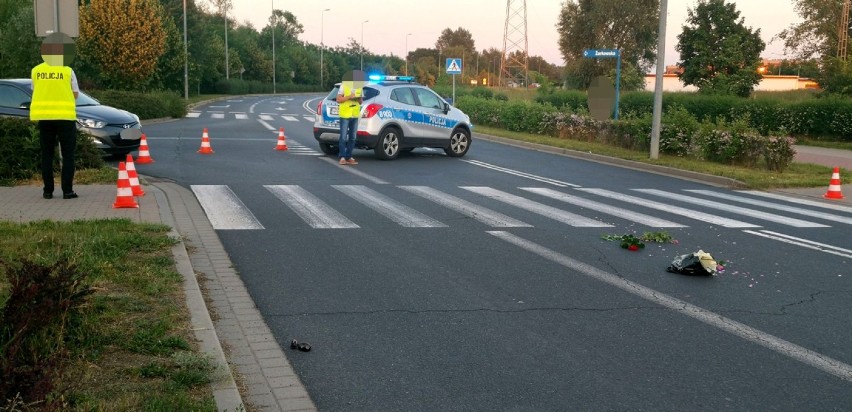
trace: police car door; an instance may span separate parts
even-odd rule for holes
[[[397,87],[392,90],[390,98],[395,106],[393,117],[398,120],[398,123],[401,127],[407,143],[415,143],[417,137],[424,132],[417,125],[422,122],[422,115],[419,113],[420,109],[417,105],[411,88],[407,87]]]
[[[443,146],[446,145],[451,133],[449,128],[450,122],[444,110],[445,106],[445,102],[436,94],[430,90],[425,88],[412,88],[417,98],[419,107],[424,113],[423,133],[420,135],[422,144],[429,145]]]

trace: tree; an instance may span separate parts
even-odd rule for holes
[[[829,57],[837,55],[839,29],[843,0],[794,0],[796,11],[802,19],[800,23],[792,25],[780,33],[776,37],[784,41],[785,49],[793,53],[798,59],[805,60],[817,56]],[[846,29],[852,31],[852,26]]]
[[[444,29],[435,44],[436,48],[442,50],[452,47],[459,47],[463,49],[467,55],[474,55],[476,51],[475,44],[471,33],[467,30],[461,27],[454,31],[448,28]]]
[[[659,17],[659,0],[633,0],[630,7],[625,7],[623,0],[567,0],[563,5],[556,25],[559,36],[559,47],[566,64],[566,72],[569,82],[580,88],[586,89],[593,78],[602,75],[608,74],[616,65],[615,59],[603,59],[599,61],[583,57],[584,49],[620,49],[622,56],[622,67],[633,66],[637,72],[644,73],[649,70],[656,56],[656,45]]]
[[[18,2],[18,4],[5,4],[0,7],[0,63],[0,78],[19,77],[28,78],[33,67],[41,63],[40,50],[41,39],[35,36],[34,20],[32,2]]]
[[[79,56],[88,62],[94,70],[89,75],[100,80],[104,86],[116,88],[135,89],[143,89],[147,87],[165,48],[166,34],[162,24],[163,12],[162,8],[156,0],[92,0],[90,4],[80,8],[80,37],[77,42]]]
[[[729,4],[724,0],[700,0],[696,7],[688,10],[687,25],[683,26],[676,49],[680,52],[680,60],[677,65],[684,70],[679,76],[684,84],[697,86],[702,93],[731,94],[744,97],[749,96],[755,85],[760,82],[761,77],[757,70],[762,62],[760,56],[766,45],[760,37],[760,29],[754,30],[746,27],[734,4]]]

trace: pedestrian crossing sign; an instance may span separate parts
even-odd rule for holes
[[[462,74],[462,59],[458,58],[446,58],[446,70],[447,74]]]

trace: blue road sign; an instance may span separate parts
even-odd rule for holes
[[[446,58],[446,74],[462,74],[462,59],[458,58]]]
[[[587,58],[616,58],[620,57],[620,49],[587,49],[583,51],[583,56]]]

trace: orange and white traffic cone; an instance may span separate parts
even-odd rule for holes
[[[200,148],[197,153],[204,154],[213,154],[214,152],[211,147],[207,128],[204,128],[203,131],[202,140]]]
[[[828,199],[843,199],[844,197],[841,191],[841,182],[840,178],[839,167],[834,167],[828,190],[825,194],[824,197]]]
[[[141,135],[139,151],[136,161],[136,163],[142,164],[146,164],[154,162],[150,155],[146,137],[146,134]]]
[[[144,196],[145,194],[141,186],[135,167],[132,156],[133,155],[127,154],[126,162],[126,169],[129,179],[133,196]]]
[[[279,130],[277,145],[276,144],[275,150],[283,151],[287,151],[288,149],[287,145],[286,144],[286,137],[284,133],[284,129],[282,126]]]
[[[117,187],[117,196],[113,206],[115,208],[137,208],[139,207],[133,196],[132,190],[126,168],[125,162],[120,162],[119,165]]]

